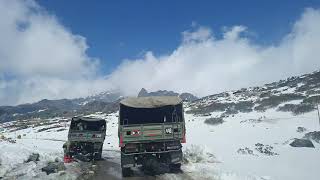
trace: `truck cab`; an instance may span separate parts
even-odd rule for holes
[[[95,160],[101,159],[103,145],[106,133],[106,121],[103,119],[92,118],[86,117],[73,117],[71,120],[70,126],[68,134],[68,141],[63,145],[64,153],[64,158],[65,162],[70,162],[73,158],[77,158],[77,159],[86,161]]]
[[[157,96],[153,97],[148,97],[128,98],[121,101],[120,106],[118,127],[119,145],[121,148],[121,164],[123,176],[128,176],[130,173],[130,167],[142,166],[156,172],[158,167],[162,164],[168,165],[170,169],[180,169],[182,158],[182,144],[186,141],[185,137],[186,131],[185,126],[184,113],[182,100],[178,97],[172,96]]]

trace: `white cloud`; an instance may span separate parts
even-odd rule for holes
[[[223,29],[223,36],[219,39],[210,28],[200,26],[193,22],[192,29],[182,32],[182,43],[169,55],[155,56],[152,52],[148,52],[140,59],[125,60],[112,73],[105,77],[97,76],[99,60],[88,56],[86,52],[88,47],[84,37],[75,35],[57,21],[55,17],[44,10],[33,1],[1,0],[0,6],[0,104],[15,104],[35,101],[45,98],[51,99],[79,97],[110,89],[120,89],[124,95],[135,95],[143,87],[152,90],[166,89],[181,92],[190,92],[200,96],[208,95],[226,90],[256,85],[281,79],[293,75],[310,72],[319,68],[320,62],[320,10],[307,9],[295,23],[291,32],[282,39],[278,45],[261,46],[250,41],[250,37],[246,36],[248,28],[240,25]]]
[[[242,35],[248,29],[244,26],[235,26],[231,28],[225,28],[222,39],[218,39],[213,35],[212,30],[206,27],[199,27],[182,33],[183,37],[183,43],[170,55],[155,57],[152,52],[148,52],[143,58],[134,60],[128,60],[118,67],[109,77],[109,82],[111,82],[126,94],[133,95],[142,87],[152,90],[167,89],[182,92],[190,92],[200,96],[216,93],[221,91],[240,88],[275,81],[289,76],[312,72],[320,68],[320,11],[313,9],[306,9],[301,18],[296,21],[292,29],[292,32],[283,38],[278,46],[260,46],[251,42],[250,38]]]
[[[107,86],[101,83],[98,88],[96,84],[100,81],[96,74],[97,70],[98,60],[90,57],[86,54],[87,46],[85,38],[81,36],[72,34],[70,31],[60,24],[54,16],[49,14],[32,0],[27,1],[3,0],[0,3],[0,98],[1,104],[15,104],[19,103],[30,102],[44,98],[78,97],[87,95],[93,91],[99,89],[101,90]]]

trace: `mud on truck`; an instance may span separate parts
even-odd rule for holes
[[[103,145],[106,133],[106,122],[104,119],[100,119],[85,117],[72,117],[71,122],[68,134],[68,141],[63,145],[64,153],[64,162],[68,163],[72,161],[73,159],[77,159],[82,161],[86,161],[97,160],[101,159]]]
[[[156,173],[163,164],[170,170],[179,170],[182,162],[182,143],[186,142],[186,134],[183,105],[182,101],[179,97],[169,96],[160,96],[158,97],[148,97],[128,98],[121,101],[120,104],[118,133],[119,139],[119,145],[121,148],[121,161],[122,175],[125,177],[131,175],[131,167],[140,166],[144,169]]]

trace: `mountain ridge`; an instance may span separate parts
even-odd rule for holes
[[[311,73],[287,78],[287,79],[265,84],[262,86],[243,88],[236,90],[227,91],[199,98],[196,97],[190,93],[177,93],[173,91],[161,90],[153,92],[149,92],[144,88],[138,93],[138,97],[155,96],[179,96],[185,101],[185,105],[190,108],[185,112],[203,115],[216,111],[221,111],[225,112],[222,116],[229,116],[240,112],[263,111],[272,108],[277,108],[278,111],[291,112],[297,115],[315,110],[315,106],[320,103],[320,71],[315,71]],[[101,112],[108,113],[118,111],[118,102],[124,98],[118,91],[107,91],[83,98],[50,100],[44,99],[35,103],[23,104],[16,106],[0,106],[0,122],[24,119],[41,118],[51,118],[59,116],[64,117],[70,117],[76,115],[84,115],[96,112]]]

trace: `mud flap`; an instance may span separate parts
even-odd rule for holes
[[[181,163],[182,161],[182,150],[178,151],[170,152],[170,157],[171,163]]]
[[[127,168],[129,167],[133,167],[135,164],[135,160],[133,155],[125,155],[121,153],[121,167]]]

